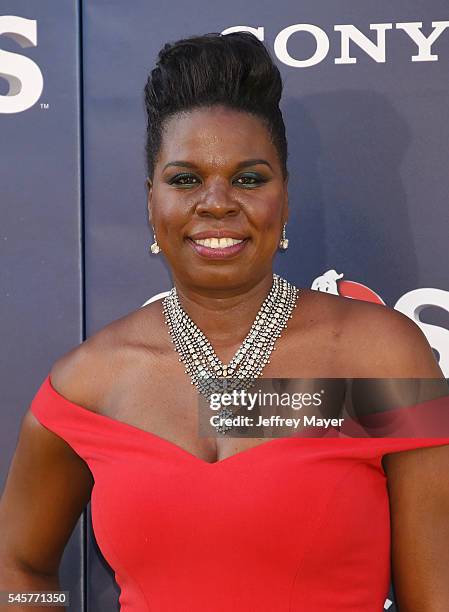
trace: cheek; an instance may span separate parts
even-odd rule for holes
[[[251,206],[251,215],[254,223],[261,229],[268,231],[277,232],[278,221],[281,213],[279,202],[280,202],[279,197],[274,197],[270,198],[264,198],[263,202],[260,202],[260,206]]]
[[[180,202],[176,198],[160,195],[154,200],[153,209],[153,217],[155,224],[159,226],[159,230],[166,234],[169,234],[171,229],[178,229],[185,223],[186,223],[190,215],[190,208],[187,202]]]

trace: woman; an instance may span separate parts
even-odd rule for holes
[[[165,45],[144,89],[148,119],[148,212],[154,229],[153,254],[167,261],[177,290],[111,323],[55,362],[25,416],[1,505],[0,520],[2,539],[0,585],[3,589],[57,588],[59,561],[71,532],[90,497],[95,537],[119,584],[121,611],[341,611],[380,612],[389,589],[391,552],[398,605],[406,611],[444,610],[449,604],[448,570],[449,488],[445,470],[449,459],[449,438],[393,439],[259,438],[198,435],[199,368],[210,360],[223,375],[254,375],[262,378],[443,378],[424,334],[408,317],[386,307],[296,287],[272,276],[273,257],[287,242],[288,197],[287,146],[279,103],[282,87],[280,75],[263,44],[248,32],[224,35],[210,34]],[[269,327],[271,312],[259,329],[268,333],[259,346],[244,347],[258,313],[264,312],[270,295],[281,319],[279,329]],[[390,508],[393,540],[390,550]]]

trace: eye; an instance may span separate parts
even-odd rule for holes
[[[190,173],[181,173],[183,174],[178,174],[167,182],[171,185],[175,185],[181,187],[187,187],[194,186],[200,183],[200,180],[194,175]],[[268,179],[258,174],[252,174],[248,174],[242,175],[235,180],[238,181],[245,181],[237,183],[242,187],[247,188],[257,187],[260,184],[267,182]]]
[[[239,181],[242,179],[247,179],[250,181],[248,182],[238,183],[241,185],[240,186],[252,188],[258,186],[259,184],[267,182],[267,179],[257,174],[244,174],[246,175],[242,175],[237,179],[235,180]]]
[[[179,174],[172,178],[169,182],[170,185],[187,186],[194,185],[198,183],[198,180],[193,174],[189,173],[182,173],[184,174]],[[194,179],[197,183],[188,182],[189,179]]]

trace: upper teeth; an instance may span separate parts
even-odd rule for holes
[[[244,240],[230,238],[229,236],[224,238],[210,238],[194,240],[195,243],[211,248],[225,248],[239,243]]]

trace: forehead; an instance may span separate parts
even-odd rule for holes
[[[277,152],[271,141],[269,132],[262,119],[249,113],[220,106],[213,106],[179,113],[168,118],[164,125],[159,161],[164,162],[174,159],[194,158],[205,161],[241,158],[261,157],[262,154],[275,160]]]

